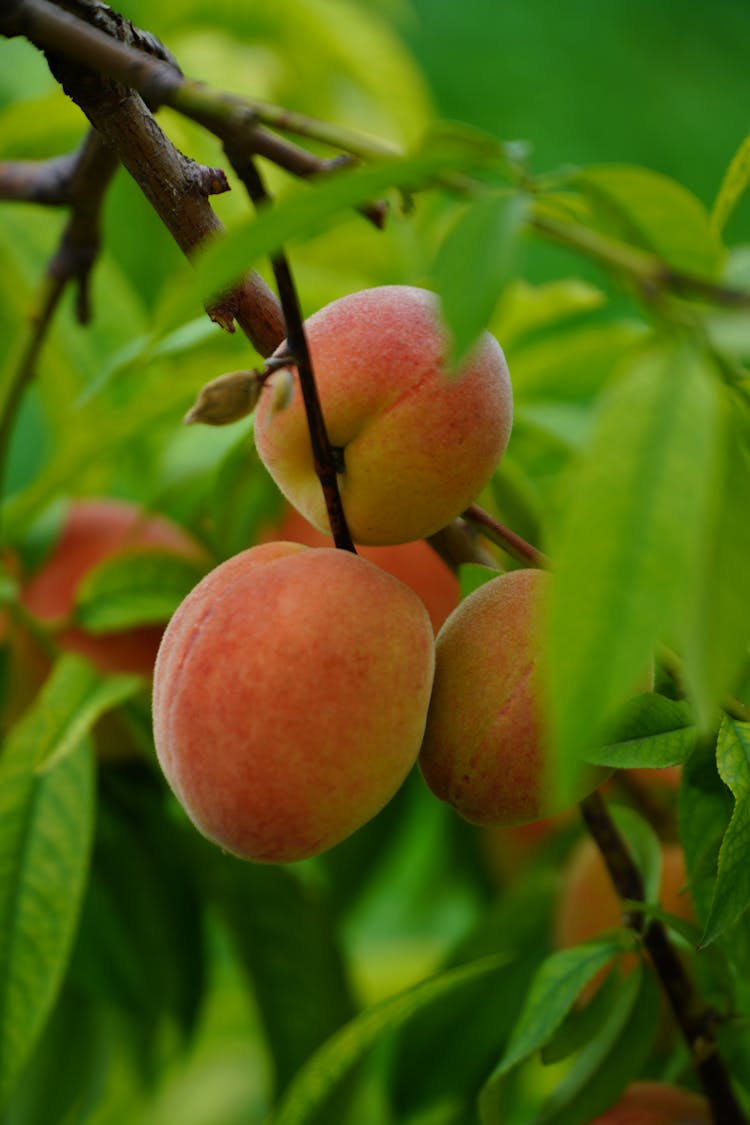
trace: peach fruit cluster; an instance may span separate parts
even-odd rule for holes
[[[164,774],[198,829],[228,851],[256,861],[281,862],[309,857],[339,842],[379,811],[418,761],[428,785],[468,819],[481,823],[514,824],[537,820],[555,810],[540,680],[540,603],[549,578],[536,570],[498,576],[454,609],[458,589],[452,585],[450,612],[434,642],[431,620],[419,596],[399,579],[399,557],[388,556],[393,574],[350,552],[280,540],[254,547],[226,561],[204,578],[179,608],[166,630],[155,667],[153,706],[156,749]],[[354,540],[385,552],[407,551],[460,515],[487,483],[508,445],[513,411],[509,372],[498,341],[485,332],[457,372],[447,370],[448,340],[433,293],[402,286],[385,286],[337,300],[308,319],[306,332],[327,429],[336,452],[342,502]],[[322,492],[315,472],[298,378],[291,359],[268,375],[255,416],[255,438],[261,458],[291,505],[324,534],[330,530]],[[446,603],[431,618],[437,627],[446,617]],[[587,792],[599,782],[593,771],[582,783]]]

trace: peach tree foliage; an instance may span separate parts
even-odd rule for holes
[[[374,1121],[590,1122],[640,1077],[700,1088],[690,1051],[665,1010],[653,957],[628,974],[610,973],[587,1008],[576,1003],[596,974],[641,946],[634,918],[659,919],[681,959],[740,1106],[750,1104],[747,862],[750,720],[748,269],[746,250],[726,237],[727,222],[748,185],[746,145],[731,164],[710,209],[678,182],[644,167],[613,163],[535,176],[521,147],[430,120],[422,84],[380,18],[364,11],[336,35],[326,33],[299,2],[293,14],[233,15],[258,64],[251,74],[229,48],[210,85],[301,107],[328,130],[302,140],[316,156],[359,148],[360,163],[300,184],[272,172],[276,201],[255,214],[210,134],[172,111],[158,117],[178,147],[206,166],[224,162],[235,189],[215,202],[228,229],[185,263],[122,171],[110,188],[102,248],[90,281],[93,318],[80,327],[65,295],[39,356],[28,362],[61,216],[16,198],[0,210],[2,467],[3,746],[0,758],[0,1104],[12,1125],[171,1119],[203,1096],[211,1106],[201,1121]],[[213,566],[255,543],[282,515],[279,495],[253,450],[247,420],[214,430],[178,426],[201,386],[224,370],[263,366],[243,334],[222,333],[203,313],[204,303],[250,267],[261,268],[286,246],[305,315],[349,292],[380,284],[428,285],[439,293],[458,361],[485,327],[501,341],[511,371],[515,419],[510,445],[480,501],[493,526],[472,523],[493,565],[519,565],[498,523],[549,556],[556,575],[548,629],[552,689],[548,710],[563,768],[557,784],[574,787],[584,758],[618,772],[604,796],[641,876],[647,905],[586,945],[553,950],[551,917],[563,862],[582,831],[576,814],[552,830],[523,871],[498,881],[487,859],[488,838],[432,797],[415,771],[378,816],[334,848],[298,866],[254,865],[227,856],[195,834],[155,768],[148,683],[58,650],[55,627],[41,630],[23,614],[23,580],[48,560],[75,495],[125,496],[180,523],[201,542]],[[183,560],[134,550],[97,564],[78,588],[71,622],[96,635],[166,622],[201,573]],[[3,161],[59,155],[81,140],[84,119],[11,39],[0,41],[19,61],[17,94],[2,110]],[[661,836],[681,840],[696,922],[664,915],[657,904]],[[14,639],[30,629],[50,668],[20,716],[13,707],[27,670]],[[681,784],[655,812],[652,789],[628,785],[629,770],[683,765]],[[541,281],[528,281],[525,259],[539,243],[566,247],[565,268]],[[351,44],[374,37],[392,61],[388,98]],[[656,651],[656,688],[612,714]],[[353,137],[335,73],[360,94],[362,132]],[[494,572],[469,561],[459,571],[465,597]],[[382,232],[353,210],[383,198],[390,209]],[[196,42],[175,16],[174,49],[194,58]],[[262,42],[286,46],[283,65],[263,67]],[[322,79],[311,82],[304,66],[312,36]],[[33,375],[17,393],[24,363]]]

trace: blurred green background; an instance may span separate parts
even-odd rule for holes
[[[411,17],[399,20],[407,41],[423,67],[441,115],[471,122],[500,137],[529,139],[533,146],[532,165],[536,173],[569,163],[638,162],[681,180],[710,205],[726,166],[750,126],[750,74],[746,63],[750,36],[750,6],[742,0],[719,0],[714,4],[674,0],[580,0],[564,5],[552,0],[502,3],[491,0],[467,0],[459,5],[447,0],[413,0]],[[737,221],[750,221],[747,203]]]

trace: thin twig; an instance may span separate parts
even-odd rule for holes
[[[166,104],[220,136],[242,131],[247,139],[260,124],[321,142],[366,160],[401,155],[398,149],[377,139],[273,105],[216,91],[198,82],[185,79],[173,65],[112,39],[108,34],[43,0],[6,0],[0,11],[0,32],[7,35],[22,34],[42,48],[61,53],[133,89],[140,91],[150,105]],[[662,292],[697,298],[719,306],[741,309],[750,308],[750,293],[673,269],[658,256],[609,238],[579,224],[555,221],[536,209],[528,220],[532,229],[541,236],[580,252],[633,279],[644,298],[651,299]],[[466,191],[475,191],[480,184],[466,180]]]
[[[35,375],[38,358],[69,278],[55,273],[50,270],[44,280],[37,311],[31,317],[26,340],[14,376],[6,394],[0,418],[0,497],[4,496],[4,485],[10,444],[18,411],[25,392]],[[2,540],[2,531],[0,527],[0,543]]]
[[[463,519],[481,529],[485,536],[508,553],[512,558],[526,566],[536,568],[549,568],[550,562],[547,556],[510,529],[496,520],[487,512],[476,504],[472,504],[463,513]]]
[[[747,1120],[733,1091],[728,1073],[717,1051],[715,1034],[716,1026],[716,1013],[702,1002],[662,923],[658,920],[647,920],[641,912],[632,911],[626,918],[627,925],[641,936],[691,1054],[695,1069],[712,1110],[716,1125],[747,1125]],[[645,902],[643,880],[628,847],[611,818],[601,795],[597,791],[580,802],[581,813],[591,834],[599,848],[619,898]]]
[[[334,455],[327,433],[306,338],[300,305],[288,260],[281,250],[271,258],[286,325],[286,347],[294,359],[305,409],[312,450],[314,467],[322,488],[331,530],[336,547],[356,553],[342,504]],[[229,146],[224,146],[233,168],[245,186],[255,206],[260,209],[267,207],[270,201],[262,179],[253,159],[242,151],[236,152]]]

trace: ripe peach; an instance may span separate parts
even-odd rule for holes
[[[446,621],[436,639],[436,672],[420,764],[426,783],[438,797],[452,804],[464,818],[479,825],[514,825],[542,819],[562,810],[550,768],[550,754],[545,727],[545,704],[540,665],[540,601],[550,577],[546,572],[527,569],[506,573],[486,583],[464,600]],[[579,796],[584,797],[607,775],[605,771],[590,769],[581,776]]]
[[[356,547],[359,554],[406,584],[418,595],[425,605],[433,625],[433,629],[436,633],[450,613],[458,604],[460,595],[458,578],[449,567],[423,539],[414,542],[382,547],[372,546]],[[279,525],[263,539],[289,540],[313,547],[330,546],[330,538],[315,528],[293,508],[289,507]]]
[[[426,610],[411,590],[367,561],[345,551],[281,542],[253,547],[219,565],[194,588],[173,616],[160,647],[155,670],[153,708],[156,750],[166,778],[198,829],[231,853],[255,861],[286,862],[309,857],[336,844],[376,814],[394,794],[416,760],[423,732],[434,667],[433,633]]]
[[[149,548],[172,552],[197,561],[205,559],[205,551],[183,530],[166,517],[144,513],[136,504],[108,498],[76,500],[72,503],[58,541],[38,572],[27,581],[21,590],[21,600],[27,610],[43,623],[62,620],[72,612],[79,586],[88,573],[101,562],[130,550]],[[150,676],[164,626],[144,626],[113,633],[92,635],[76,627],[64,627],[54,638],[62,649],[86,655],[103,672],[130,672]]]
[[[428,291],[406,286],[383,286],[349,295],[326,306],[308,319],[305,328],[330,442],[342,453],[343,469],[339,476],[343,505],[354,541],[366,544],[393,544],[424,538],[451,522],[469,505],[488,482],[507,445],[512,425],[512,390],[504,355],[497,341],[485,331],[457,374],[446,371],[447,335],[440,321],[436,296]],[[286,367],[269,377],[256,411],[255,432],[258,453],[283,493],[309,521],[325,533],[330,530],[320,485],[315,474],[300,389]]]
[[[663,1082],[645,1081],[630,1084],[616,1103],[590,1125],[711,1125],[713,1120],[706,1098]]]

